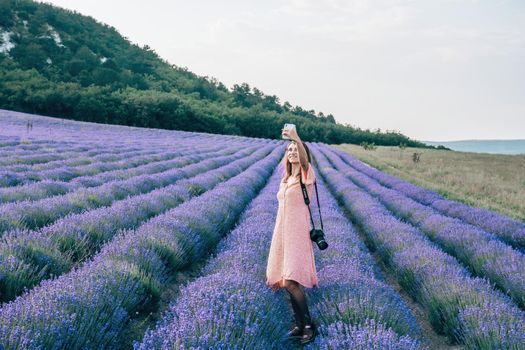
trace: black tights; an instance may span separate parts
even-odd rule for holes
[[[304,292],[300,287],[298,282],[291,280],[287,280],[285,287],[288,292],[290,296],[291,303],[294,313],[296,324],[299,328],[303,329],[304,325],[311,324],[311,319],[307,304],[306,296]]]

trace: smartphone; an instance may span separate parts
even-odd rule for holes
[[[285,124],[284,125],[284,129],[288,130],[295,129],[295,124],[291,124],[287,123]],[[282,138],[285,139],[290,139],[289,137],[283,134],[282,133]]]

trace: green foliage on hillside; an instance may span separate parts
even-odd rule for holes
[[[378,145],[397,145],[402,142],[409,146],[424,148],[424,144],[410,139],[396,131],[387,132],[364,130],[347,125],[337,124],[334,117],[281,102],[277,96],[269,96],[245,83],[228,88],[214,78],[198,76],[184,68],[172,65],[161,58],[149,46],[139,47],[120,35],[115,28],[98,22],[93,18],[47,4],[26,0],[0,0],[0,44],[4,48],[0,54],[0,108],[93,122],[227,134],[236,134],[255,137],[279,138],[283,123],[296,123],[302,138],[307,141],[319,141],[329,143],[350,143],[373,142]],[[7,41],[14,46],[6,50]]]

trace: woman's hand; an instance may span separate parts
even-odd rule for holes
[[[284,129],[283,127],[282,131],[282,135],[288,136],[292,141],[298,142],[300,139],[295,128],[289,129]]]

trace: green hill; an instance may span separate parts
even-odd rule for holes
[[[336,123],[333,116],[281,102],[277,96],[266,95],[260,90],[245,83],[228,88],[214,78],[199,76],[185,69],[170,64],[161,58],[149,46],[139,47],[120,35],[116,29],[79,13],[50,5],[26,0],[0,0],[0,108],[93,122],[227,134],[235,134],[254,137],[279,138],[283,123],[296,123],[302,138],[307,141],[319,141],[329,143],[374,143],[378,145],[397,145],[401,143],[415,147],[429,147],[394,131],[383,132],[366,130]]]

